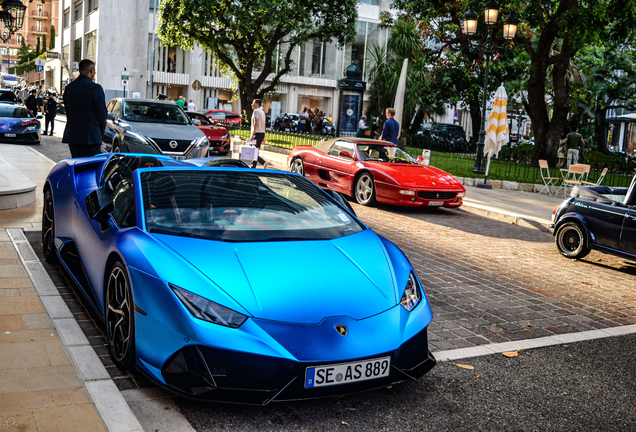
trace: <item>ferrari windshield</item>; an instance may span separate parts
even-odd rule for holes
[[[417,161],[407,153],[395,146],[367,143],[358,143],[357,148],[359,155],[361,161],[368,161],[387,162],[400,163],[417,164]]]
[[[364,229],[352,216],[317,187],[303,177],[286,174],[239,170],[222,170],[217,168],[201,170],[161,170],[145,171],[140,174],[143,194],[144,216],[147,231],[156,233],[234,242],[312,240],[329,240],[356,233]]]
[[[157,103],[142,101],[138,102],[134,101],[127,101],[122,104],[122,111],[123,119],[127,121],[134,122],[156,123],[186,125],[191,124],[189,119],[178,105],[165,103]]]

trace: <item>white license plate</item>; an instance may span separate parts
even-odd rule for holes
[[[174,159],[177,160],[184,160],[187,158],[184,156],[169,156],[169,157]]]
[[[388,376],[390,371],[390,357],[381,358],[354,362],[322,366],[310,367],[306,368],[305,388],[311,388],[351,383],[374,379]]]
[[[5,137],[16,137],[16,134],[12,133],[5,133],[5,135],[4,133]]]
[[[428,204],[428,206],[443,206],[444,202],[442,201],[430,201]]]

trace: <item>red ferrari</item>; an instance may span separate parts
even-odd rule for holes
[[[217,152],[221,155],[227,155],[230,150],[230,136],[226,128],[217,126],[203,114],[189,111],[185,113],[193,120],[198,120],[199,124],[196,125],[200,130],[204,132],[209,142],[209,152]]]
[[[321,187],[334,190],[355,198],[359,204],[370,205],[375,202],[414,207],[444,207],[455,208],[461,206],[466,190],[454,177],[434,167],[421,165],[408,154],[390,142],[360,138],[335,138],[313,146],[297,146],[290,154],[287,161],[290,171],[303,175]]]

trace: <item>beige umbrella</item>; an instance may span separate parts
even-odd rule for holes
[[[493,155],[497,156],[502,146],[509,142],[509,134],[507,118],[507,94],[503,83],[497,90],[495,94],[495,98],[491,112],[489,117],[484,146],[484,155],[488,157],[484,180],[484,184],[487,184],[488,175],[491,158]]]

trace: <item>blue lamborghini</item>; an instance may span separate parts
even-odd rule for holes
[[[410,262],[396,246],[361,223],[339,194],[330,195],[295,173],[222,166],[241,162],[213,161],[202,166],[161,156],[109,153],[87,158],[64,160],[51,169],[44,188],[42,235],[46,259],[59,260],[104,320],[112,358],[120,367],[137,368],[159,384],[185,396],[206,400],[261,404],[276,400],[306,399],[367,390],[421,377],[436,364],[428,348],[427,327],[432,319],[431,308]]]

